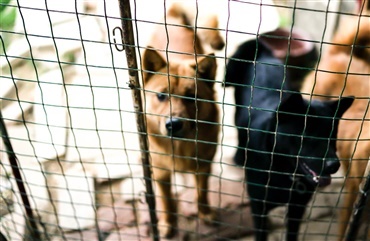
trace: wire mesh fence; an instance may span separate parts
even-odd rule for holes
[[[0,179],[1,240],[240,240],[264,240],[267,231],[270,240],[283,240],[297,236],[299,240],[370,240],[369,176],[370,138],[370,1],[280,1],[276,0],[214,1],[137,0],[133,1],[48,1],[0,0],[1,51],[0,99],[2,127]],[[296,217],[292,214],[298,207],[304,207],[304,215]],[[300,229],[294,232],[295,218],[299,221]],[[268,220],[259,219],[268,214]],[[302,101],[302,109],[296,110]]]

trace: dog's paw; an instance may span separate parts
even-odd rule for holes
[[[159,233],[160,237],[168,239],[173,237],[175,234],[175,229],[170,223],[159,221],[157,226],[158,228]]]
[[[217,213],[216,211],[211,209],[212,210],[210,210],[206,213],[202,213],[200,212],[198,216],[201,220],[202,220],[208,225],[215,225],[215,221],[217,221],[218,217]]]

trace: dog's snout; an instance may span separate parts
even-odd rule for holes
[[[330,174],[334,174],[335,173],[339,170],[340,166],[340,162],[337,160],[328,160],[326,163],[326,169],[325,171]]]
[[[165,125],[168,133],[168,135],[176,136],[180,137],[182,132],[183,126],[183,121],[177,118],[168,118]]]

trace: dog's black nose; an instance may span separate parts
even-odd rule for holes
[[[337,172],[339,170],[340,166],[340,162],[337,160],[328,160],[326,163],[325,173],[326,172],[330,174],[333,174]]]
[[[166,121],[166,125],[165,125],[168,132],[168,135],[173,136],[181,137],[182,130],[183,126],[183,121],[177,118],[168,118]]]

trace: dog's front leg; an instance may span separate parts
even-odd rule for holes
[[[207,223],[212,223],[216,218],[216,214],[212,208],[210,206],[208,198],[208,179],[210,172],[210,166],[198,171],[198,173],[195,173],[196,186],[197,194],[197,200],[199,216],[202,219]]]
[[[254,229],[255,239],[257,241],[266,241],[268,236],[268,219],[267,215],[269,209],[271,208],[267,209],[266,205],[264,205],[263,201],[255,200],[251,197],[251,208],[254,224]],[[250,192],[252,188],[251,186],[250,190]]]
[[[288,208],[288,212],[287,235],[286,240],[289,241],[296,241],[298,240],[298,236],[300,225],[302,221],[302,218],[304,214],[305,210],[305,206],[307,205],[308,201],[304,203],[299,203],[289,204]],[[310,197],[308,197],[307,200],[310,200]]]
[[[169,238],[175,235],[175,229],[177,226],[177,219],[176,215],[177,211],[177,206],[172,194],[171,189],[171,171],[157,168],[153,168],[153,174],[155,181],[157,189],[156,190],[157,203],[158,227],[159,232],[161,237]]]

